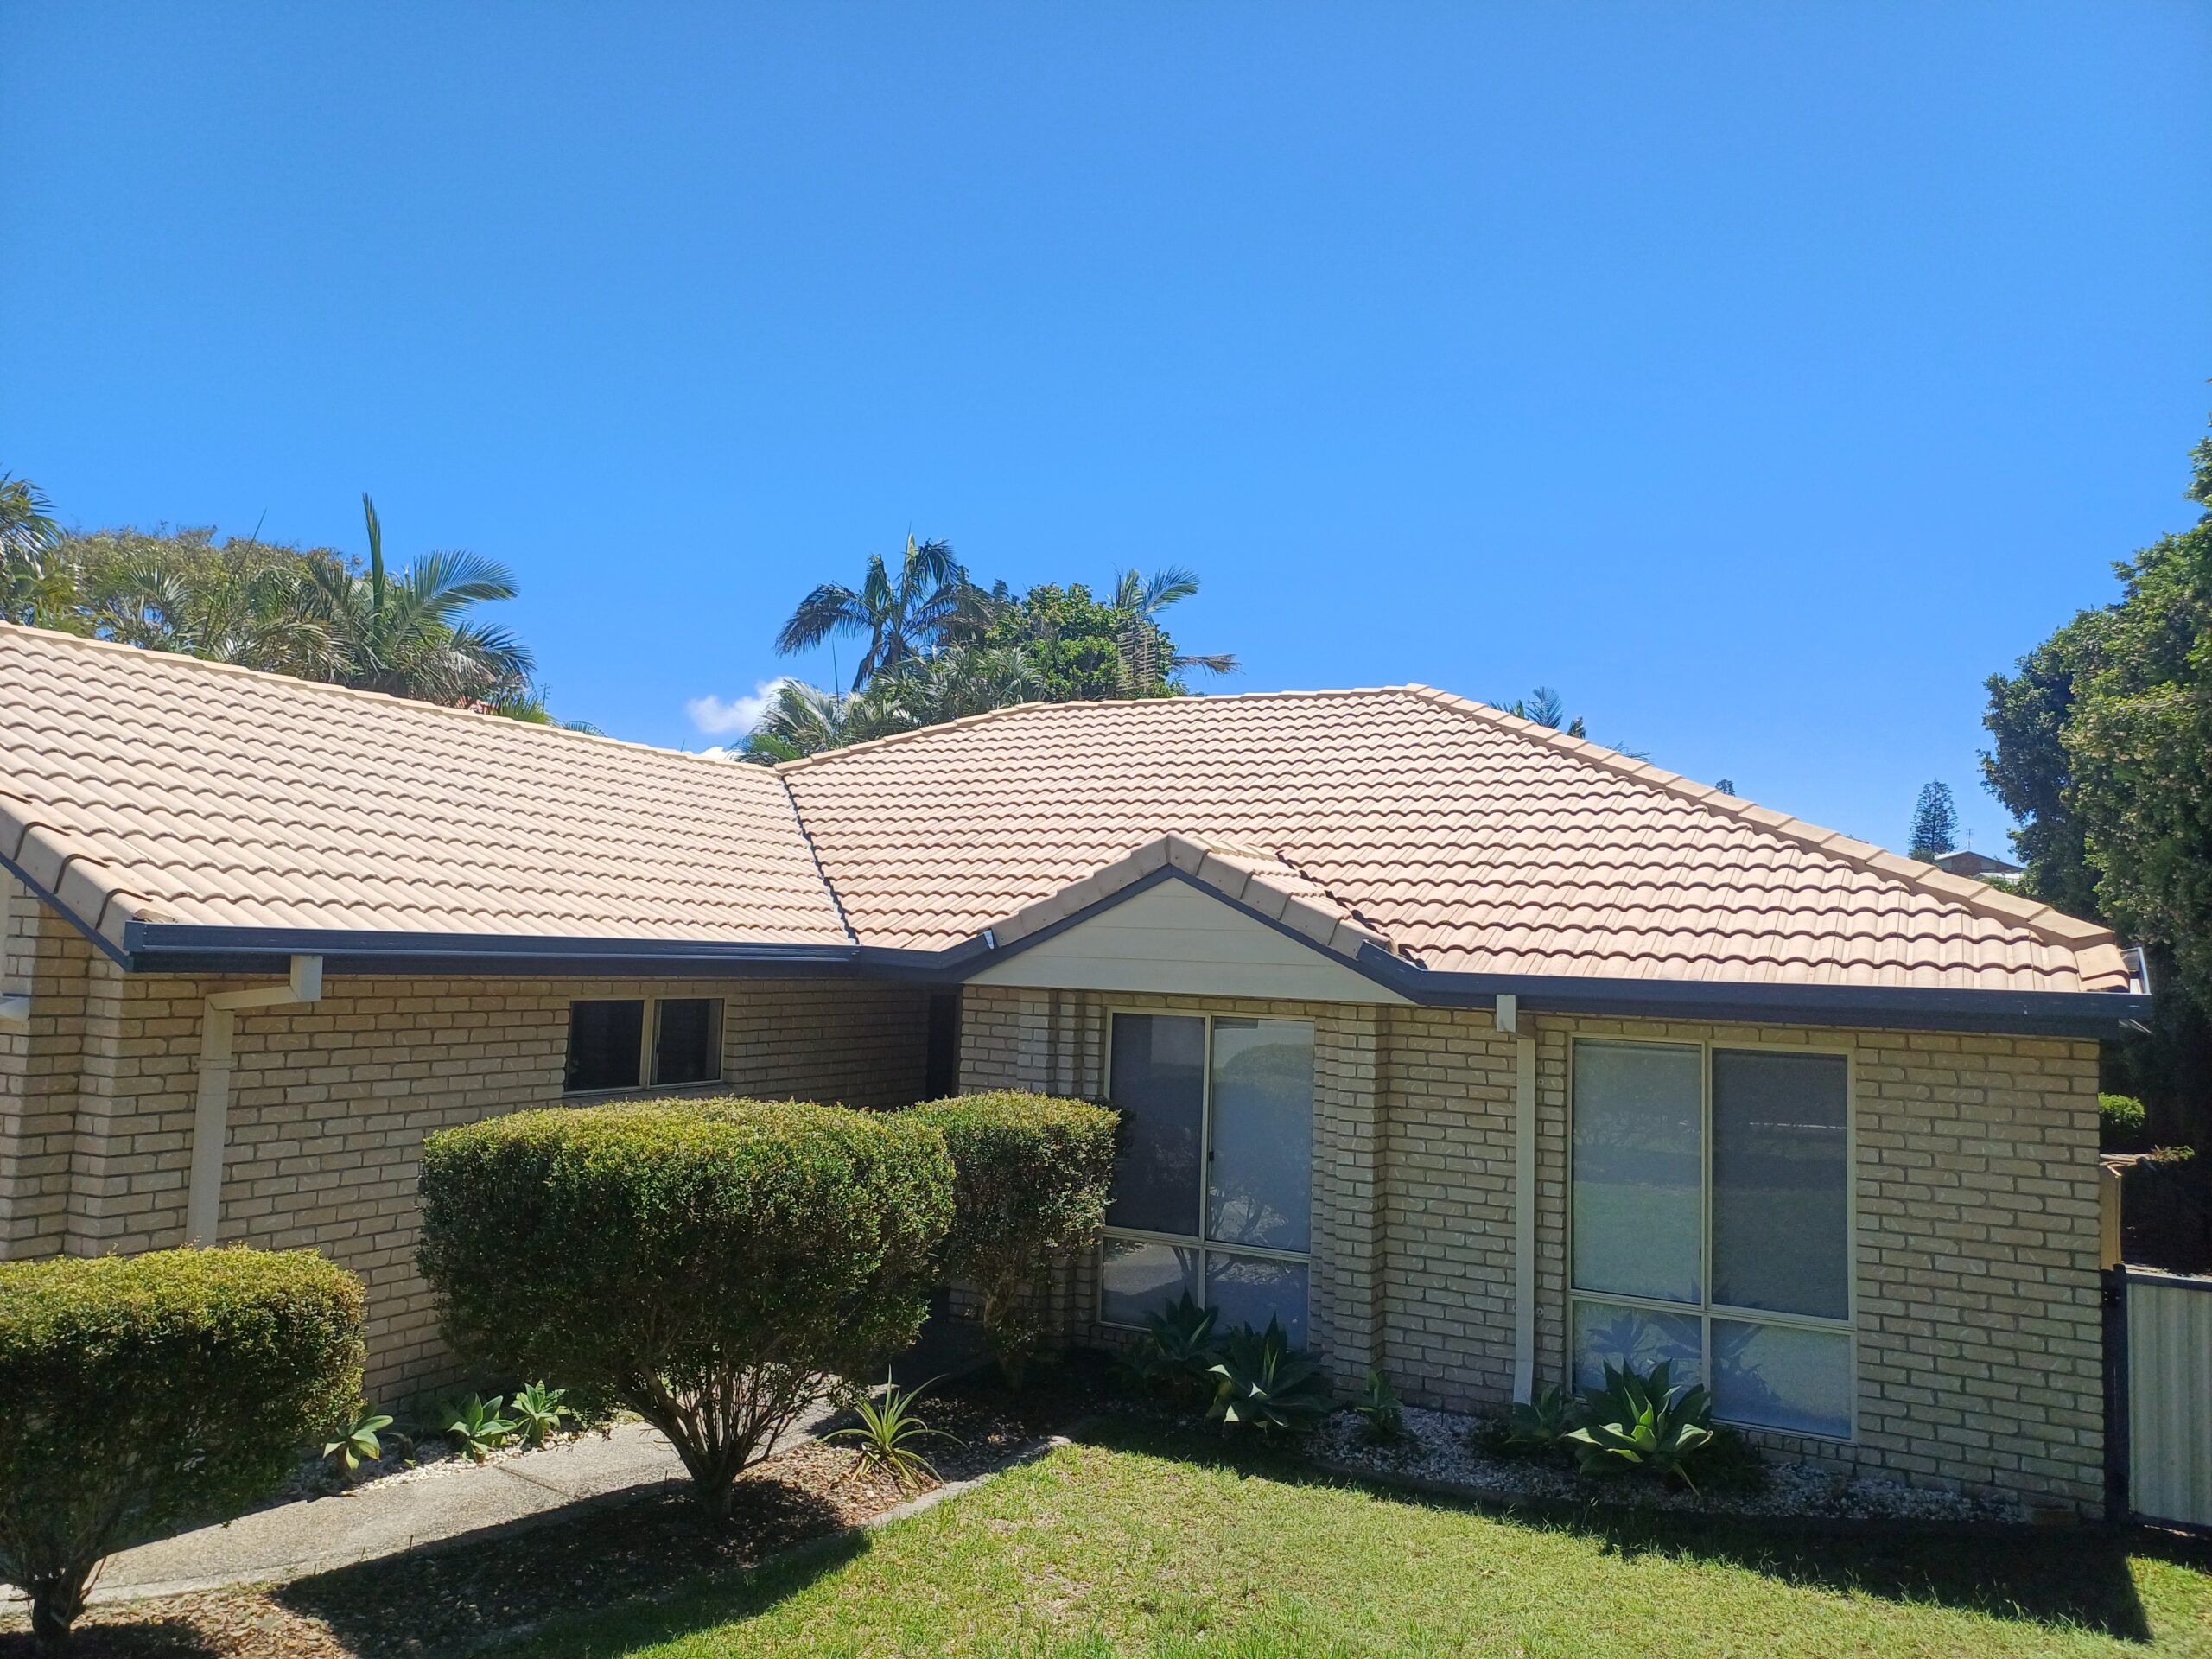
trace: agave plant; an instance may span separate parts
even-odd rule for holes
[[[380,1432],[389,1427],[394,1420],[389,1414],[375,1414],[365,1405],[359,1409],[343,1435],[324,1445],[321,1456],[334,1471],[350,1475],[357,1471],[363,1461],[380,1461],[383,1451]]]
[[[934,1439],[962,1443],[947,1432],[927,1427],[913,1411],[913,1403],[931,1382],[901,1391],[887,1375],[880,1398],[861,1397],[853,1406],[861,1423],[825,1435],[827,1440],[850,1440],[857,1444],[859,1468],[874,1467],[892,1478],[903,1491],[918,1485],[924,1475],[932,1480],[942,1479],[933,1464],[915,1448],[919,1443]]]
[[[1210,1371],[1221,1357],[1219,1343],[1214,1338],[1217,1312],[1199,1306],[1186,1291],[1173,1303],[1146,1317],[1147,1336],[1129,1357],[1129,1368],[1140,1382],[1189,1396],[1211,1392],[1216,1383]]]
[[[1369,1370],[1362,1394],[1351,1408],[1362,1420],[1364,1436],[1374,1443],[1396,1442],[1405,1435],[1402,1403],[1383,1374],[1377,1369]]]
[[[1514,1404],[1508,1416],[1504,1443],[1511,1447],[1535,1450],[1549,1449],[1566,1439],[1580,1422],[1580,1409],[1577,1402],[1555,1386],[1548,1386],[1536,1392],[1529,1402]]]
[[[489,1401],[473,1394],[467,1401],[449,1403],[438,1413],[442,1431],[458,1450],[474,1461],[481,1462],[513,1436],[518,1426],[514,1421],[501,1414],[505,1396],[493,1396]]]
[[[564,1422],[575,1417],[575,1410],[563,1403],[566,1391],[549,1387],[542,1381],[528,1384],[515,1395],[506,1408],[512,1413],[518,1437],[526,1446],[543,1446],[550,1437],[558,1433]]]
[[[1272,1318],[1264,1333],[1243,1326],[1223,1343],[1221,1359],[1208,1370],[1217,1380],[1216,1394],[1207,1416],[1227,1426],[1250,1426],[1263,1433],[1302,1434],[1319,1426],[1331,1410],[1330,1390],[1318,1363],[1306,1351],[1293,1348],[1278,1321]]]
[[[1677,1388],[1671,1384],[1669,1363],[1662,1361],[1646,1376],[1607,1364],[1605,1386],[1585,1395],[1583,1425],[1565,1436],[1573,1445],[1579,1465],[1587,1474],[1637,1470],[1663,1479],[1676,1476],[1694,1492],[1698,1490],[1688,1465],[1713,1439],[1711,1398],[1703,1386]]]

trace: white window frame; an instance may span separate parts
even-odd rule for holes
[[[1214,1026],[1217,1019],[1272,1020],[1307,1026],[1318,1056],[1318,1021],[1297,1015],[1252,1014],[1203,1010],[1109,1006],[1102,1064],[1104,1099],[1112,1103],[1113,1020],[1122,1014],[1199,1019],[1205,1022],[1205,1056],[1202,1069],[1202,1105],[1198,1199],[1199,1233],[1195,1236],[1106,1225],[1102,1236],[1096,1319],[1103,1328],[1141,1331],[1147,1327],[1109,1320],[1105,1316],[1104,1250],[1107,1241],[1123,1240],[1193,1250],[1197,1255],[1195,1301],[1202,1307],[1206,1306],[1208,1253],[1281,1262],[1306,1268],[1306,1323],[1310,1343],[1313,1313],[1313,1220],[1309,1211],[1309,1245],[1306,1251],[1291,1251],[1210,1241],[1203,1236],[1211,1166]],[[1307,1160],[1309,1191],[1313,1179],[1313,1139],[1309,1115]]]
[[[1713,1320],[1800,1329],[1845,1337],[1847,1345],[1849,1432],[1840,1437],[1748,1422],[1738,1425],[1753,1431],[1833,1444],[1853,1444],[1857,1439],[1859,1374],[1858,1256],[1858,1126],[1855,1050],[1847,1046],[1630,1036],[1579,1032],[1569,1035],[1567,1063],[1567,1298],[1568,1305],[1564,1332],[1567,1378],[1571,1384],[1575,1369],[1574,1306],[1580,1302],[1616,1306],[1698,1320],[1706,1382],[1710,1386]],[[1842,1058],[1845,1064],[1846,1314],[1837,1319],[1736,1307],[1713,1300],[1713,1056],[1716,1051]],[[1582,1289],[1577,1283],[1573,1251],[1575,1066],[1582,1042],[1700,1051],[1700,1302],[1690,1303]],[[1716,1421],[1733,1421],[1716,1409]]]
[[[637,1083],[607,1088],[562,1091],[562,1099],[575,1100],[624,1096],[657,1090],[672,1092],[716,1086],[727,1081],[727,998],[710,995],[655,996],[572,996],[569,1001],[569,1034],[573,1041],[575,1005],[587,1001],[619,1002],[639,1001],[644,1004]],[[715,1076],[684,1084],[661,1084],[652,1081],[662,1004],[672,1001],[706,1001],[718,1004],[714,1046]]]

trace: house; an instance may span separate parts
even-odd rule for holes
[[[1931,861],[1934,867],[1954,874],[1986,880],[2009,880],[2023,873],[2023,867],[1991,855],[1969,849],[1961,849],[1946,853]]]
[[[1627,1356],[1708,1379],[1723,1416],[1796,1453],[2086,1509],[2103,1497],[2096,1132],[2097,1041],[2147,1009],[2110,934],[2018,896],[1814,827],[1587,742],[1424,686],[1015,708],[768,770],[20,628],[0,626],[0,868],[10,894],[0,1046],[0,1254],[20,1256],[237,1241],[324,1249],[370,1287],[372,1392],[391,1399],[451,1374],[413,1258],[416,1151],[426,1131],[493,1113],[640,1090],[729,1090],[890,1106],[951,1090],[1015,1086],[1112,1099],[1127,1120],[1108,1240],[1056,1292],[1064,1329],[1103,1340],[1186,1289],[1235,1321],[1279,1319],[1349,1387],[1377,1365],[1416,1403],[1499,1402]]]

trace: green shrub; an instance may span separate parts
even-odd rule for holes
[[[1389,1444],[1404,1439],[1406,1432],[1403,1418],[1403,1404],[1381,1370],[1370,1367],[1361,1395],[1351,1408],[1361,1419],[1363,1437],[1373,1444]]]
[[[1201,1307],[1185,1290],[1174,1303],[1145,1316],[1147,1333],[1125,1357],[1128,1370],[1139,1383],[1191,1405],[1211,1399],[1218,1383],[1211,1370],[1221,1358],[1221,1344],[1215,1333],[1217,1311]]]
[[[34,1629],[42,1645],[59,1649],[79,1611],[91,1573],[112,1549],[179,1522],[237,1511],[296,1473],[300,1450],[350,1426],[361,1385],[363,1293],[359,1281],[317,1254],[226,1249],[0,1264],[0,1575],[30,1596]]]
[[[2149,1149],[2146,1109],[2139,1099],[2119,1094],[2102,1093],[2099,1095],[2101,1149],[2108,1152],[2139,1152]]]
[[[423,1147],[422,1273],[438,1294],[448,1336],[464,1357],[505,1376],[556,1376],[584,1398],[626,1405],[671,1439],[709,1510],[727,1516],[732,1483],[836,1376],[859,1375],[914,1340],[952,1210],[952,1172],[941,1135],[918,1118],[807,1104],[715,1100],[626,1103],[520,1113],[432,1135]]]
[[[940,1257],[944,1276],[973,1284],[982,1297],[982,1321],[988,1338],[1010,1378],[1018,1380],[1042,1334],[1036,1303],[1049,1264],[1091,1244],[1102,1228],[1113,1171],[1116,1112],[1086,1103],[1015,1091],[965,1096],[916,1105],[903,1115],[942,1134],[954,1168],[954,1218]]]

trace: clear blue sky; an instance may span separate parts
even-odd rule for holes
[[[459,545],[509,562],[525,590],[508,618],[537,648],[558,711],[632,739],[701,747],[687,702],[741,696],[781,669],[768,640],[801,591],[917,534],[944,537],[984,577],[1105,579],[1116,564],[1195,566],[1205,591],[1175,617],[1187,646],[1241,652],[1243,689],[1426,681],[1486,697],[1551,683],[1601,738],[1817,821],[1895,843],[1922,782],[1950,780],[1980,847],[2000,846],[2004,817],[1977,784],[1982,679],[2111,587],[2107,564],[2191,516],[2179,493],[2212,394],[2212,5],[1453,5],[129,6],[10,0],[0,12],[0,146],[10,226],[1,273],[0,467],[35,478],[76,526],[165,521],[361,549],[358,494],[374,492],[392,554]]]

